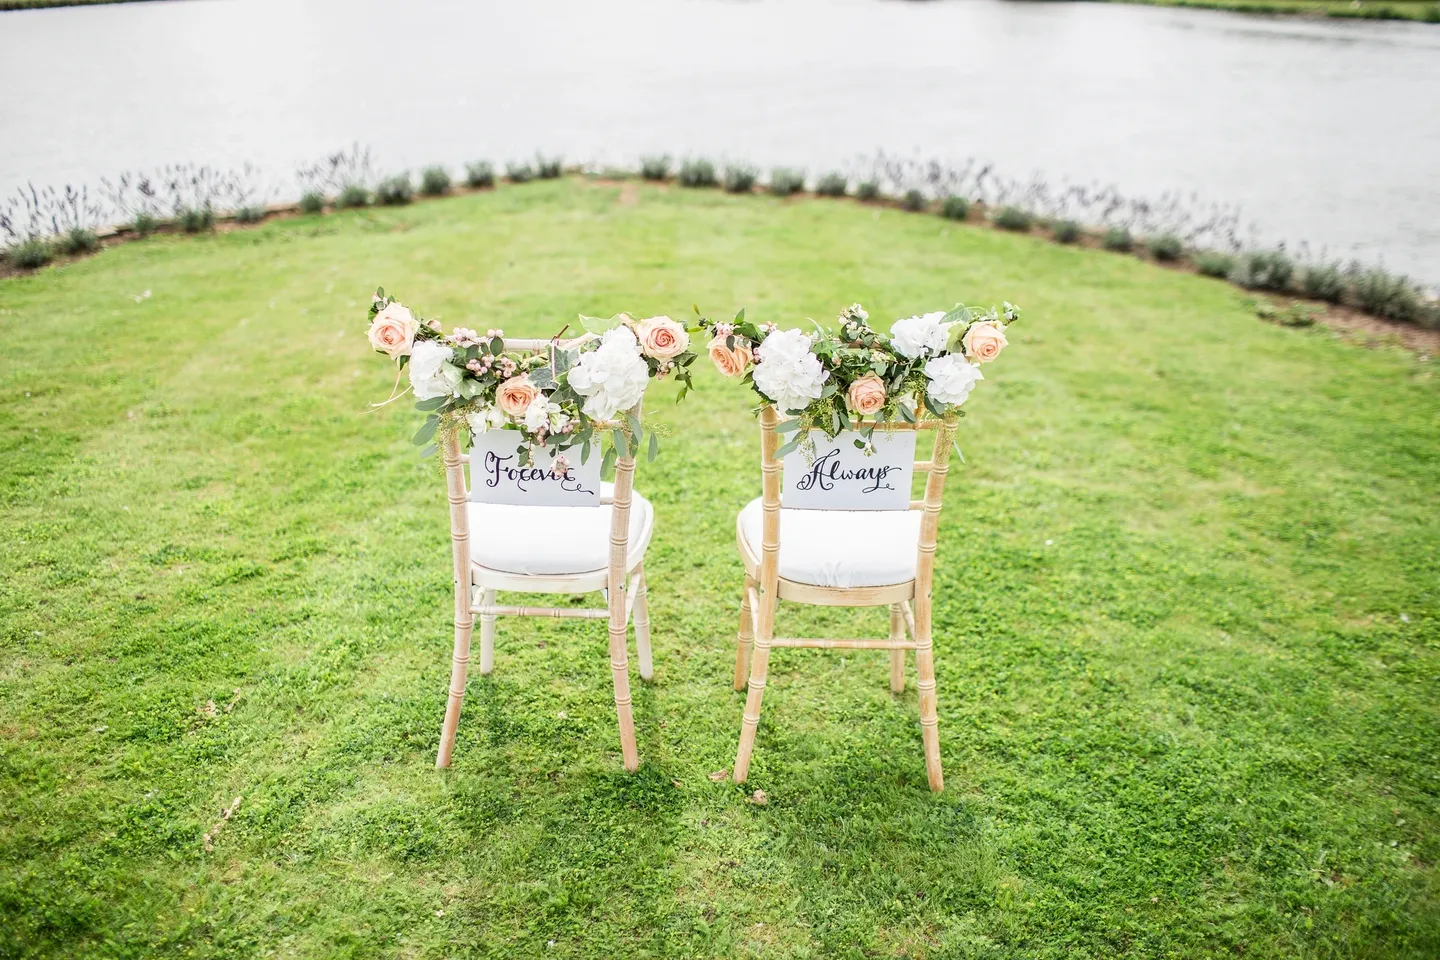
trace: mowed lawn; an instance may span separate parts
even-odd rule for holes
[[[1234,287],[1125,258],[848,202],[767,198],[564,180],[415,205],[300,219],[199,239],[152,238],[0,286],[0,957],[1436,957],[1440,950],[1440,385],[1427,359],[1261,323]],[[732,764],[743,701],[730,687],[741,572],[733,541],[735,512],[760,490],[751,395],[706,369],[683,406],[659,383],[648,406],[665,442],[636,480],[658,511],[649,562],[657,667],[653,686],[634,682],[641,771],[621,771],[603,625],[502,619],[493,676],[472,675],[453,768],[433,769],[452,645],[448,519],[441,475],[408,441],[421,418],[406,401],[372,412],[394,375],[364,341],[367,299],[377,284],[448,324],[546,336],[580,314],[734,312],[789,327],[860,301],[878,322],[967,301],[1017,301],[1026,317],[967,405],[941,523],[935,622],[945,793],[927,791],[913,683],[892,697],[884,652],[776,651],[749,785],[709,777]],[[884,635],[885,612],[782,608],[779,628],[791,635]]]

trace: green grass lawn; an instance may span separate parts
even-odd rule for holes
[[[1440,383],[1423,357],[1260,323],[1233,287],[1136,260],[849,202],[774,199],[646,186],[627,204],[616,187],[564,179],[408,207],[299,218],[201,239],[151,238],[0,286],[0,957],[1202,957],[1436,957],[1440,942]],[[649,557],[657,678],[635,692],[641,771],[621,771],[603,624],[502,619],[493,676],[472,675],[453,768],[433,770],[452,644],[448,521],[441,474],[408,443],[421,417],[402,403],[369,413],[394,376],[365,343],[365,310],[376,283],[448,324],[547,335],[583,311],[688,314],[691,303],[790,326],[861,300],[878,321],[968,301],[1015,300],[1027,315],[967,406],[941,527],[935,620],[945,793],[927,791],[914,693],[889,694],[885,653],[777,650],[749,785],[710,780],[733,760],[743,701],[729,686],[742,569],[733,546],[734,513],[760,489],[749,394],[706,369],[683,407],[661,383],[649,406],[668,437],[636,481],[658,510]],[[794,635],[883,635],[885,612],[782,608],[779,628]]]

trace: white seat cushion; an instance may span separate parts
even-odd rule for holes
[[[779,577],[811,585],[840,588],[882,586],[906,582],[915,578],[921,513],[917,511],[848,511],[781,509],[780,518]],[[762,552],[763,505],[760,497],[747,504],[739,514],[739,527],[752,553],[758,558]]]
[[[605,569],[609,562],[612,506],[584,507],[493,504],[469,502],[471,563],[493,570],[528,576],[581,574]],[[653,523],[652,504],[636,492],[630,506],[628,558],[642,557],[651,535]],[[602,496],[613,496],[613,484],[605,483],[601,487]]]

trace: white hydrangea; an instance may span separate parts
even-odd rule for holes
[[[955,354],[949,354],[926,361],[924,372],[929,380],[927,393],[931,400],[940,405],[960,405],[965,401],[977,382],[985,378],[978,366]]]
[[[420,340],[412,346],[409,364],[410,381],[416,400],[422,400],[458,395],[459,387],[463,374],[461,369],[453,363],[453,352],[451,348],[433,340]]]
[[[586,398],[582,408],[586,415],[596,420],[612,420],[618,411],[631,409],[641,400],[649,379],[649,368],[640,353],[637,339],[629,328],[622,325],[605,332],[597,349],[582,354],[567,380],[576,393]]]
[[[478,436],[492,429],[498,429],[503,427],[506,421],[505,414],[496,406],[485,406],[468,412],[466,418],[472,436]]]
[[[942,323],[945,313],[938,311],[896,321],[892,326],[890,334],[891,344],[896,351],[908,359],[913,360],[926,356],[937,356],[944,350],[951,325]]]
[[[553,432],[563,428],[568,421],[559,405],[550,401],[542,392],[536,396],[526,409],[523,419],[524,426],[532,434],[543,426]]]
[[[821,396],[823,385],[829,375],[813,352],[810,336],[798,329],[770,333],[761,343],[756,352],[758,362],[753,374],[754,385],[782,411],[802,409]]]

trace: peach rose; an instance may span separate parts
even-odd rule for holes
[[[962,342],[967,357],[977,363],[984,363],[994,359],[1008,343],[1003,324],[994,320],[984,320],[972,324],[965,333]]]
[[[525,374],[508,379],[498,386],[496,396],[496,403],[504,413],[512,417],[523,417],[527,409],[539,393],[538,389]]]
[[[727,336],[717,336],[709,342],[707,348],[709,357],[721,374],[727,377],[739,376],[744,373],[754,359],[749,341],[739,337],[734,337],[734,347],[727,347]]]
[[[876,375],[868,375],[852,382],[847,392],[847,404],[852,412],[862,416],[869,416],[879,411],[884,405],[886,397],[883,381]]]
[[[369,342],[375,350],[386,353],[390,358],[396,358],[410,354],[419,324],[409,309],[397,302],[392,302],[376,315],[368,332]]]
[[[689,336],[681,324],[665,316],[657,316],[640,321],[636,328],[636,334],[645,355],[660,360],[672,359],[685,351],[689,345]]]

